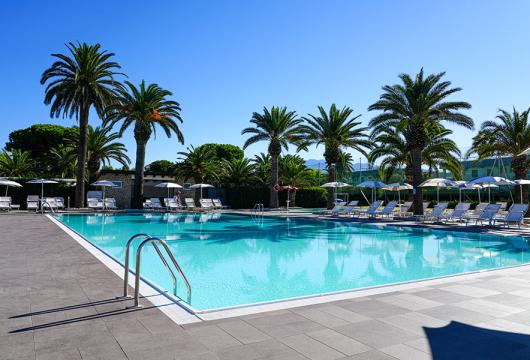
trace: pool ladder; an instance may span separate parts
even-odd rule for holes
[[[256,203],[251,211],[252,214],[256,216],[260,216],[263,215],[264,209],[264,204],[262,203]]]
[[[130,253],[130,248],[133,241],[138,238],[142,238],[145,239],[141,242],[136,251],[136,263],[134,292],[134,308],[140,308],[139,300],[141,269],[141,256],[142,250],[147,244],[152,244],[159,257],[167,270],[173,281],[173,294],[177,297],[177,279],[174,273],[163,254],[158,245],[162,246],[174,267],[177,271],[182,279],[187,289],[187,300],[188,304],[191,303],[191,287],[189,282],[165,241],[146,234],[140,233],[133,236],[127,241],[125,250],[124,279],[123,298],[131,298],[128,294],[129,261]]]

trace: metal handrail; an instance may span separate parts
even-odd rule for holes
[[[136,234],[128,240],[126,245],[125,260],[124,289],[124,297],[128,297],[128,282],[129,264],[130,244],[137,238],[145,238],[139,246],[136,252],[136,271],[135,284],[134,307],[140,307],[139,300],[140,277],[141,265],[141,252],[144,246],[150,243],[152,243],[163,264],[172,278],[174,286],[174,295],[177,296],[177,281],[176,277],[164,256],[157,243],[162,245],[173,265],[183,280],[187,289],[187,302],[191,303],[191,286],[187,278],[173,255],[166,242],[158,238],[152,237],[146,234]]]
[[[255,215],[259,215],[263,214],[264,210],[264,204],[262,203],[256,203],[253,208],[251,212]]]
[[[41,205],[40,204],[41,210],[41,214],[45,213],[44,212],[44,205],[47,205],[50,210],[52,214],[55,214],[55,212],[53,208],[49,203],[49,202],[41,200],[40,199]]]

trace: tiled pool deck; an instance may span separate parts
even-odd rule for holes
[[[121,291],[122,281],[119,277],[46,217],[38,215],[7,215],[0,218],[0,359],[157,359],[242,359],[246,360],[275,359],[530,359],[530,266],[489,272],[475,276],[455,277],[445,281],[420,284],[414,288],[335,302],[184,325],[178,325],[143,298],[144,310],[127,310],[125,302],[115,298]]]

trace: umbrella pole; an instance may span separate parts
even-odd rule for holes
[[[437,187],[437,204],[439,204],[439,187]]]
[[[489,186],[488,189],[488,203],[491,203],[491,186]]]
[[[5,196],[9,195],[8,194],[8,186],[6,186],[6,189]]]
[[[481,203],[480,188],[477,189],[478,194],[478,198],[480,204]]]
[[[523,204],[523,197],[522,188],[522,184],[520,184],[520,194],[521,204]],[[7,190],[6,193],[7,195]]]
[[[41,183],[41,200],[42,200],[44,196],[43,195],[43,189],[44,183]]]
[[[462,201],[462,189],[459,189],[459,203],[463,202]]]
[[[400,191],[398,188],[398,201],[400,214],[401,216],[401,204],[400,195]]]

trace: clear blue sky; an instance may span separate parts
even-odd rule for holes
[[[174,93],[174,98],[182,104],[186,145],[214,142],[242,145],[245,139],[239,133],[247,124],[253,111],[260,111],[263,106],[284,105],[302,115],[316,111],[316,105],[329,106],[332,102],[353,107],[365,123],[371,118],[366,108],[377,99],[382,85],[396,83],[399,72],[416,73],[422,65],[427,72],[447,71],[447,79],[464,89],[457,98],[471,102],[473,108],[469,113],[478,124],[494,117],[498,108],[527,108],[530,103],[530,1],[458,1],[307,1],[155,1],[11,1],[2,2],[0,14],[0,123],[0,144],[4,143],[12,130],[46,122],[73,125],[74,119],[49,119],[49,108],[43,104],[44,89],[38,82],[42,71],[52,63],[51,53],[65,51],[64,43],[71,41],[100,42],[104,48],[113,52],[132,82],[155,82]],[[160,132],[158,138],[148,143],[147,162],[157,159],[175,160],[177,152],[186,149],[173,138],[168,139]],[[459,128],[454,138],[463,149],[468,149],[473,133]],[[123,138],[133,159],[135,152],[134,141],[130,132]],[[322,158],[323,148],[300,154],[306,158]],[[247,148],[247,157],[266,149],[266,144]],[[93,116],[90,123],[98,124],[99,120]]]

